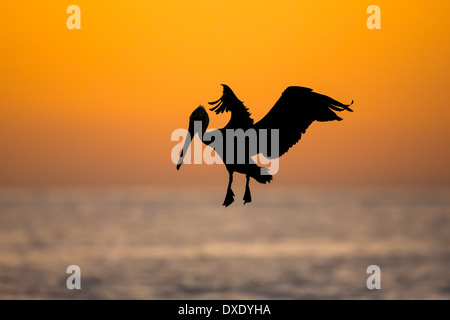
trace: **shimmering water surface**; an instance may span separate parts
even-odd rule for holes
[[[253,203],[243,206],[240,193],[236,192],[236,202],[226,209],[221,206],[225,190],[212,188],[120,188],[0,190],[0,298],[7,299],[361,299],[450,299],[450,189],[362,189],[358,190],[280,189],[271,187],[253,189]],[[68,290],[66,286],[66,267],[74,264],[81,267],[81,290]],[[381,290],[369,290],[366,286],[368,265],[378,265],[381,269]]]

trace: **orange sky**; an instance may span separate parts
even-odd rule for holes
[[[221,97],[221,83],[228,84],[258,120],[270,109],[288,85],[306,86],[343,102],[355,100],[354,113],[345,113],[341,123],[315,123],[300,142],[281,159],[279,171],[274,181],[277,185],[450,185],[449,66],[450,51],[448,18],[450,1],[339,1],[335,0],[269,1],[191,0],[187,1],[53,1],[41,0],[36,2],[14,1],[3,3],[0,15],[1,45],[0,76],[0,186],[121,184],[190,184],[194,177],[197,184],[217,183],[226,187],[227,175],[223,165],[184,166],[178,173],[170,159],[170,151],[176,143],[169,140],[172,130],[186,126],[193,108]],[[66,9],[71,3],[81,7],[81,30],[68,30]],[[371,3],[381,7],[381,30],[368,30],[366,9]],[[225,125],[230,116],[210,114],[210,129]]]

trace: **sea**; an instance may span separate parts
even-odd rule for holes
[[[323,188],[255,186],[252,190],[253,202],[243,205],[243,190],[236,190],[235,202],[227,208],[222,206],[226,189],[217,187],[116,187],[0,188],[0,299],[259,299],[302,299],[450,299],[450,188]],[[68,284],[73,271],[68,266],[78,266],[80,289],[69,289]]]

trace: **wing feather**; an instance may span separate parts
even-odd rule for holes
[[[223,88],[223,93],[221,98],[213,102],[207,102],[211,105],[215,105],[209,109],[217,114],[225,112],[231,112],[233,118],[233,114],[239,118],[239,124],[248,127],[253,125],[253,120],[249,111],[247,107],[244,106],[243,102],[239,100],[231,89],[226,85],[222,84]]]
[[[332,110],[339,111],[354,111],[348,107],[353,103],[346,105],[327,96],[314,92],[309,88],[292,86],[287,88],[271,110],[258,122],[254,126],[255,129],[265,129],[269,130],[274,129],[279,129],[279,150],[278,154],[271,152],[270,148],[262,152],[265,157],[271,159],[281,156],[299,141],[310,125],[315,121],[341,121],[342,119]]]

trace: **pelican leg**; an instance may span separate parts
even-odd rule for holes
[[[232,203],[234,202],[234,194],[231,188],[231,187],[233,180],[233,174],[231,171],[229,174],[229,180],[226,197],[225,197],[224,201],[223,206],[227,207]]]
[[[252,202],[251,194],[249,186],[250,176],[248,175],[246,175],[246,186],[244,196],[243,198],[244,202],[244,206],[247,203]]]

